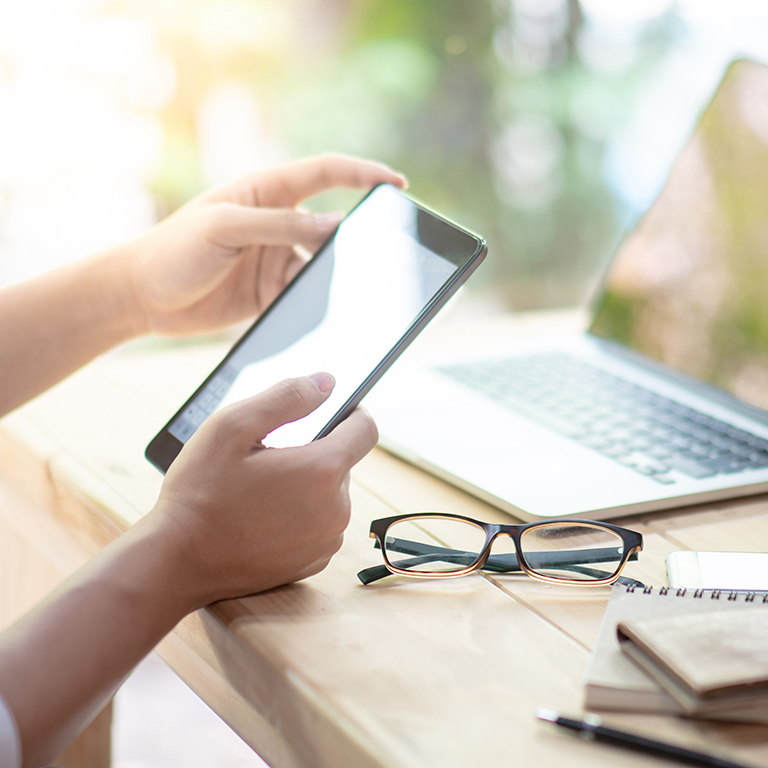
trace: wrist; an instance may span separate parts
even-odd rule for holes
[[[214,601],[217,597],[210,588],[211,578],[206,578],[193,541],[168,509],[162,509],[158,504],[125,534],[126,543],[137,552],[142,564],[142,590],[155,595],[161,594],[165,611],[174,617],[174,624],[188,614]]]
[[[103,577],[116,579],[113,585],[116,592],[122,593],[126,602],[134,605],[133,610],[141,613],[148,629],[154,636],[152,644],[156,643],[187,615],[204,605],[200,600],[182,537],[164,520],[160,520],[150,513],[134,525],[104,552],[110,562],[103,572]]]
[[[76,316],[77,327],[99,329],[92,337],[93,349],[88,351],[93,355],[98,354],[123,342],[147,333],[147,322],[137,297],[133,275],[134,252],[131,243],[119,245],[68,265],[47,275],[42,279],[51,281],[50,290],[56,295],[68,298],[72,306],[70,312]]]
[[[94,257],[99,266],[97,281],[101,286],[107,286],[104,297],[108,312],[114,320],[117,334],[124,340],[146,335],[150,332],[149,324],[138,294],[135,277],[135,247],[133,241],[112,248]]]

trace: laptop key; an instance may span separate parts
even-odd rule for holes
[[[644,475],[652,475],[665,473],[669,471],[669,467],[664,463],[659,462],[641,452],[635,451],[628,455],[617,459],[618,462]]]
[[[601,449],[597,449],[601,454],[609,458],[620,459],[618,458],[629,456],[632,452],[632,450],[624,444],[614,444]]]
[[[585,435],[586,430],[581,426],[542,411],[538,408],[532,407],[526,403],[512,398],[506,398],[503,402],[521,415],[530,419],[540,425],[545,426],[562,435],[577,440]]]
[[[668,474],[658,474],[650,475],[649,478],[659,483],[668,485],[676,483],[676,480]]]
[[[670,468],[676,470],[693,478],[698,479],[714,476],[717,472],[706,466],[700,463],[685,457],[676,454],[665,462]]]
[[[610,449],[614,446],[614,442],[608,437],[601,434],[588,434],[577,439],[580,444],[598,451],[602,453],[606,450]]]

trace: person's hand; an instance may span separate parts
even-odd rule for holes
[[[35,609],[0,637],[0,693],[12,713],[20,739],[24,766],[50,765],[54,758],[98,714],[137,663],[188,613],[223,598],[245,596],[320,572],[340,546],[349,517],[348,471],[376,444],[376,427],[366,412],[357,409],[328,436],[303,447],[276,449],[263,447],[262,439],[277,426],[308,414],[326,399],[334,384],[327,373],[282,382],[261,395],[224,409],[207,420],[182,450],[171,467],[155,507],[124,534],[104,548]]]
[[[383,164],[340,155],[329,154],[254,174],[201,195],[131,244],[130,276],[136,303],[137,326],[145,331],[177,336],[215,330],[261,313],[304,263],[300,248],[315,251],[333,231],[341,219],[339,214],[310,214],[298,209],[300,201],[335,186],[366,189],[385,181],[404,188],[406,179]]]
[[[307,415],[325,400],[333,387],[333,378],[327,374],[314,374],[310,377],[285,380],[259,395],[225,408],[208,419],[187,443],[169,469],[157,504],[150,514],[173,545],[170,560],[182,563],[180,576],[193,609],[220,599],[243,596],[307,577],[322,570],[341,545],[350,512],[349,470],[376,445],[378,433],[369,413],[358,408],[329,435],[305,446],[288,448],[266,448],[262,442],[267,434],[281,425]]]

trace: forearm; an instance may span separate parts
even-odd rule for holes
[[[0,368],[3,372],[3,385],[0,389],[0,415],[7,413],[59,381],[106,350],[144,332],[143,319],[137,311],[129,271],[129,246],[120,246],[25,282],[0,290]]]
[[[24,766],[43,766],[94,717],[141,658],[189,612],[217,600],[248,595],[311,576],[323,569],[340,546],[350,512],[349,469],[373,448],[377,439],[376,426],[365,411],[357,409],[328,436],[304,446],[277,449],[265,447],[261,441],[277,427],[312,413],[331,393],[334,379],[326,373],[283,381],[261,394],[227,407],[207,420],[184,447],[169,470],[155,508],[84,567],[34,611],[0,636],[0,692],[20,727]]]
[[[83,729],[108,701],[131,670],[184,615],[198,606],[189,596],[184,564],[178,562],[178,546],[166,546],[165,531],[159,531],[155,520],[142,521],[121,539],[109,546],[36,609],[0,636],[0,692],[12,711],[21,734],[23,766],[45,765]]]

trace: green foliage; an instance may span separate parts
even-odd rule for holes
[[[412,193],[487,237],[490,257],[471,285],[494,293],[511,309],[573,304],[582,301],[595,285],[595,277],[618,238],[622,211],[603,173],[604,156],[609,139],[629,119],[635,92],[649,76],[669,43],[669,26],[663,18],[647,26],[632,42],[634,59],[618,68],[589,66],[584,59],[585,22],[577,0],[544,4],[550,15],[513,10],[527,4],[481,0],[239,0],[237,14],[266,9],[292,19],[294,36],[287,45],[263,48],[271,33],[265,29],[260,46],[244,38],[235,45],[205,51],[166,10],[175,2],[166,0],[161,37],[178,70],[178,93],[163,115],[168,132],[165,157],[153,185],[162,210],[170,210],[197,190],[201,173],[190,147],[196,140],[196,109],[210,85],[229,79],[247,83],[275,138],[288,155],[303,156],[333,150],[382,159],[409,175]],[[209,0],[196,0],[192,7],[197,15],[223,5]],[[334,206],[348,198],[336,195],[320,204]]]
[[[368,41],[342,59],[333,59],[321,70],[310,73],[287,89],[277,109],[280,134],[298,154],[307,155],[334,150],[365,156],[396,158],[402,150],[405,140],[400,127],[429,95],[438,76],[438,63],[428,52],[411,40],[395,39]]]

